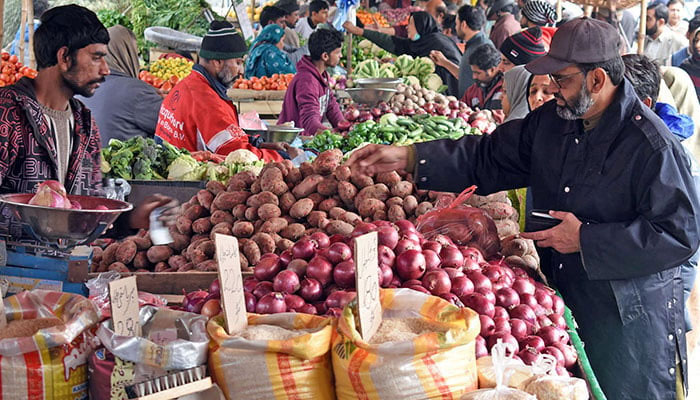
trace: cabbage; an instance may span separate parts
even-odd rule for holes
[[[430,90],[437,91],[441,87],[443,83],[441,77],[434,73],[431,73],[426,76],[423,80],[423,86],[428,89]]]
[[[244,149],[238,149],[228,154],[225,160],[226,163],[254,163],[260,159],[252,152],[248,150]]]
[[[207,166],[199,163],[199,162],[189,155],[183,154],[173,161],[168,168],[168,175],[167,179],[170,180],[191,181],[202,180],[207,170]]]

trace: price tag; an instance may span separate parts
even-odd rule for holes
[[[224,312],[227,332],[230,334],[243,330],[247,325],[247,318],[245,300],[241,271],[239,249],[238,243],[236,238],[228,235],[216,234],[215,237],[216,253],[219,269],[218,273],[221,293],[221,300]]]
[[[4,329],[7,325],[6,313],[4,305],[4,302],[2,298],[0,298],[0,329]]]
[[[254,33],[252,25],[247,13],[245,2],[241,1],[234,5],[235,10],[237,19],[245,40],[250,40],[254,39]]]
[[[378,244],[378,237],[376,232],[369,233],[355,238],[354,245],[354,260],[356,268],[356,284],[360,334],[365,341],[369,341],[379,328],[382,320],[382,309],[380,299],[379,285]]]
[[[135,276],[129,277],[113,281],[109,283],[109,289],[110,301],[113,324],[113,328],[116,334],[122,336],[131,336],[133,337],[141,335],[141,328],[139,320],[139,310],[137,285]]]

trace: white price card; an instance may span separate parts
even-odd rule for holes
[[[129,336],[136,337],[141,335],[141,328],[139,320],[139,305],[137,285],[135,275],[110,282],[109,285],[109,290],[111,310],[114,332],[120,336]]]
[[[4,305],[4,302],[2,298],[0,298],[0,329],[4,329],[7,325],[6,313]]]
[[[238,332],[246,328],[247,324],[247,318],[242,276],[241,272],[239,248],[237,239],[232,236],[220,234],[215,234],[216,253],[218,264],[218,270],[222,302],[226,324],[226,329],[229,334]]]
[[[379,283],[378,244],[378,237],[376,232],[371,232],[354,239],[354,255],[356,270],[356,280],[359,328],[362,338],[368,342],[378,329],[382,321],[382,310],[380,298]]]

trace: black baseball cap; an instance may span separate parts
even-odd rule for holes
[[[620,56],[621,37],[619,33],[611,24],[598,20],[585,17],[569,21],[558,28],[552,39],[548,54],[528,63],[525,68],[534,75],[544,75],[556,72],[572,64],[579,64],[598,63],[608,61]]]

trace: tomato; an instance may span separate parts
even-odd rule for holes
[[[164,82],[161,88],[164,92],[168,92],[172,89],[173,85],[170,81],[165,81],[167,82]]]
[[[16,73],[14,76],[15,80],[18,81],[23,77],[24,77],[24,75],[20,73]]]
[[[38,73],[37,71],[33,70],[31,70],[27,76],[32,79],[35,79]]]
[[[249,88],[248,84],[244,83],[243,82],[240,86],[240,89],[244,89],[245,90],[249,89]]]
[[[139,79],[144,80],[145,80],[146,76],[147,76],[148,72],[144,70],[140,71],[139,75]]]
[[[287,85],[281,84],[283,85],[278,86],[278,90],[287,90]]]
[[[169,80],[170,84],[174,86],[174,85],[178,83],[179,79],[176,75],[172,75]]]
[[[252,89],[255,90],[263,90],[263,85],[259,82],[254,82],[252,86]]]
[[[7,52],[2,52],[2,53],[1,57],[2,61],[6,61],[9,60],[10,56],[11,55]]]
[[[11,55],[9,58],[9,62],[13,64],[16,64],[19,60],[17,55]]]

